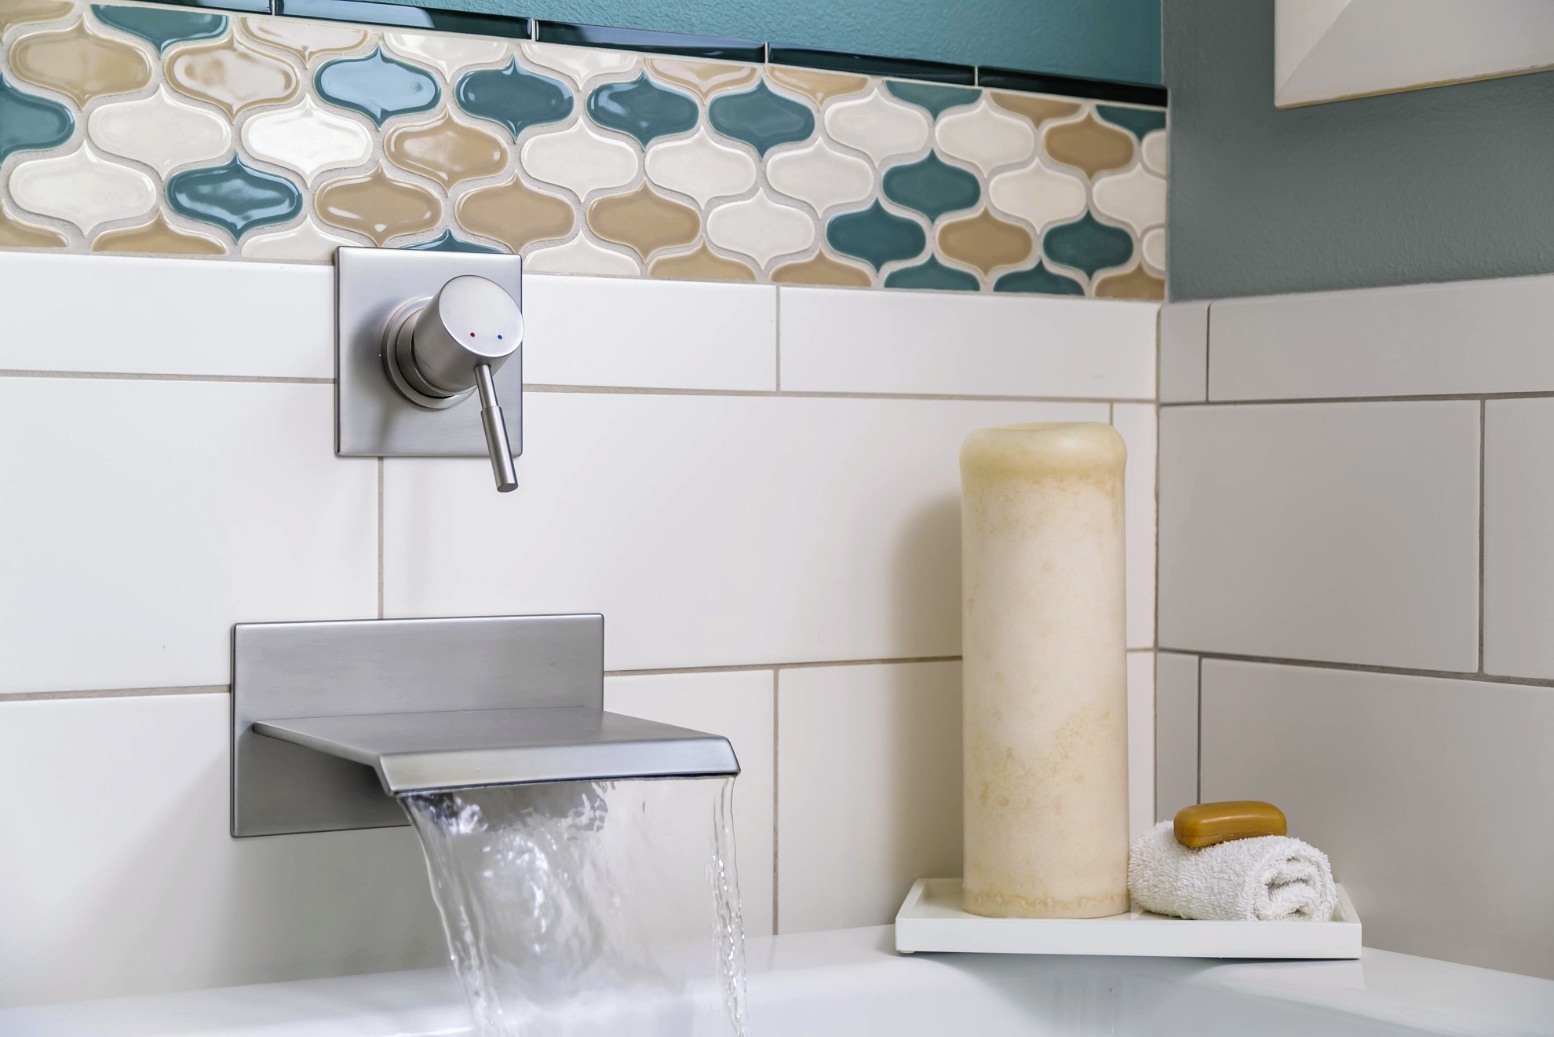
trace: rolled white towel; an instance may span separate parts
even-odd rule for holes
[[[1128,888],[1136,905],[1154,913],[1193,919],[1226,920],[1331,920],[1337,905],[1337,894],[1327,856],[1303,841],[1285,836],[1263,836],[1232,840],[1199,849],[1186,848],[1176,840],[1172,821],[1163,821],[1138,839],[1131,848],[1128,870]]]

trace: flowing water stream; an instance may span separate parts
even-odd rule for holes
[[[477,788],[405,796],[401,799],[419,835],[458,975],[481,1037],[522,1037],[638,1034],[665,1037],[745,1034],[744,946],[732,828],[732,778],[581,782]]]

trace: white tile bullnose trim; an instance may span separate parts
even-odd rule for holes
[[[1211,304],[1207,302],[1169,303],[1161,307],[1159,323],[1160,368],[1159,377],[1160,400],[1165,403],[1202,402],[1207,398],[1209,318]]]

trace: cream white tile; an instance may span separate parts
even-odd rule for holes
[[[1161,651],[1156,655],[1154,737],[1155,783],[1155,819],[1172,819],[1181,808],[1198,802],[1199,656]]]
[[[747,936],[764,936],[773,933],[775,747],[774,743],[774,673],[765,670],[683,674],[612,676],[605,679],[605,708],[609,711],[722,735],[730,740],[742,769],[735,783],[734,810],[738,876]]]
[[[975,395],[1154,399],[1156,303],[1045,298],[959,297],[938,293],[868,292],[840,289],[785,287],[780,290],[781,381],[783,390]]]
[[[446,960],[446,946],[415,836],[406,828],[233,840],[229,834],[229,699],[224,693],[141,697],[0,702],[0,781],[18,801],[32,804],[0,856],[0,1004],[4,1006],[434,966]]]
[[[1155,674],[1153,652],[1130,651],[1127,655],[1128,762],[1129,814],[1130,840],[1135,839],[1150,828],[1154,820],[1155,790],[1155,763],[1154,754]]]
[[[13,448],[0,452],[0,480],[8,505],[0,509],[0,572],[5,573],[0,611],[0,692],[225,684],[229,679],[229,627],[233,622],[370,616],[375,611],[375,463],[333,456],[333,389],[326,385],[33,378],[0,378],[0,407]]]
[[[525,451],[518,464],[519,490],[495,494],[486,460],[390,459],[385,463],[385,610],[393,616],[599,611],[608,618],[607,666],[617,669],[954,655],[959,653],[959,446],[972,428],[1029,420],[1106,420],[1104,405],[702,395],[529,393],[525,400]]]
[[[1456,671],[1477,668],[1479,405],[1474,401],[1163,408],[1161,427],[1159,644],[1174,649]]]
[[[1203,672],[1203,797],[1207,800],[1250,798],[1272,801],[1286,812],[1292,833],[1325,850],[1364,920],[1366,946],[1554,978],[1554,883],[1549,882],[1549,862],[1554,860],[1554,830],[1538,818],[1554,800],[1554,769],[1549,766],[1549,745],[1554,742],[1554,694],[1544,687],[1205,660]]]
[[[1160,399],[1162,403],[1201,402],[1207,399],[1207,375],[1210,304],[1206,302],[1167,303],[1161,307],[1159,321],[1160,372]]]
[[[167,259],[48,255],[0,252],[0,312],[5,313],[6,333],[0,336],[0,369],[332,378],[334,373],[334,272],[331,267]]]
[[[1549,535],[1554,526],[1554,473],[1549,466],[1549,449],[1554,440],[1554,399],[1488,401],[1485,413],[1485,499],[1484,668],[1490,673],[1541,678],[1554,677],[1554,593],[1554,542]]]
[[[157,185],[141,170],[105,159],[84,144],[69,154],[18,163],[10,172],[8,190],[13,200],[24,209],[70,222],[88,236],[102,224],[151,212],[158,199]]]
[[[1155,634],[1156,503],[1156,452],[1157,408],[1151,404],[1118,404],[1113,407],[1113,424],[1124,439],[1127,449],[1124,496],[1125,506],[1127,640],[1128,648],[1153,647]]]
[[[1554,390],[1554,352],[1547,348],[1549,320],[1554,311],[1554,277],[1546,276],[1218,301],[1214,305],[1210,399],[1319,398],[1384,395],[1463,394]]]
[[[776,289],[772,286],[536,275],[524,278],[525,329],[524,358],[525,381],[535,384],[741,390],[775,389],[776,349]]]
[[[891,921],[910,886],[918,877],[960,875],[962,844],[962,790],[959,666],[958,662],[785,669],[778,674],[778,932],[785,933],[885,924]]]

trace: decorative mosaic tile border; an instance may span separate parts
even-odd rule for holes
[[[1163,296],[1166,137],[1164,109],[1055,96],[491,37],[386,29],[357,24],[63,0],[3,0],[0,14],[0,247],[324,261],[342,244],[523,253],[535,272],[1151,298]]]

